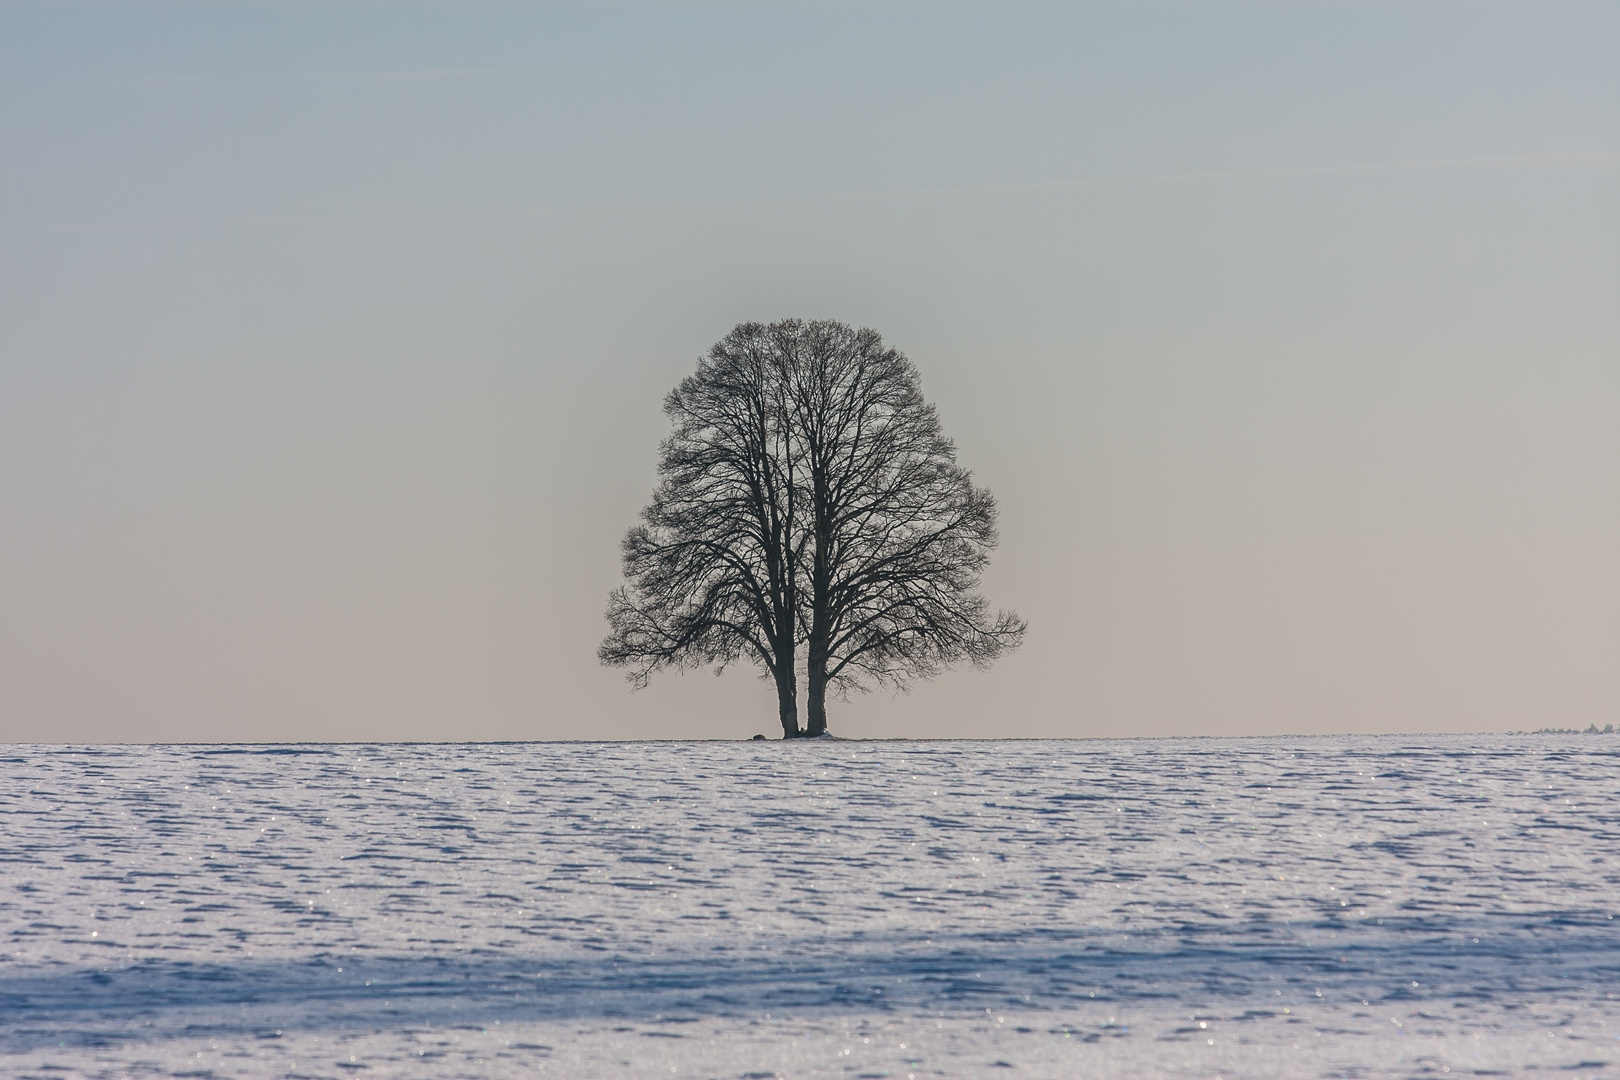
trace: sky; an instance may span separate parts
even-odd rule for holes
[[[72,4],[0,5],[0,742],[742,738],[775,730],[774,690],[748,670],[663,675],[639,693],[595,660],[623,536],[652,492],[664,394],[738,321],[825,317],[874,328],[915,362],[961,458],[999,499],[1002,541],[984,581],[989,600],[1028,618],[1028,642],[993,668],[830,704],[830,730],[845,737],[1089,737],[1534,730],[1620,723],[1620,64],[1620,6],[1611,3],[1233,2],[1082,4]]]

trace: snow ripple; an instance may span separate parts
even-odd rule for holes
[[[368,1068],[390,1075],[985,1076],[1011,1065],[1034,1075],[1305,1076],[1509,1075],[1551,1069],[1592,1076],[1620,1059],[1620,807],[1615,796],[1620,739],[1575,735],[1133,741],[11,747],[0,782],[0,1068],[13,1075],[347,1076]]]

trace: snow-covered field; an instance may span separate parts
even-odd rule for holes
[[[1620,1076],[1620,736],[1546,735],[1017,742],[893,742],[6,748],[0,782],[0,1074],[11,1076],[1089,1077],[1515,1075]]]

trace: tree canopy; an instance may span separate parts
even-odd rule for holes
[[[664,402],[673,430],[661,445],[654,498],[623,541],[625,584],[611,594],[607,614],[611,631],[598,652],[604,664],[623,666],[638,687],[655,671],[754,662],[775,682],[784,738],[826,732],[826,694],[887,684],[899,689],[963,659],[981,668],[1021,642],[1026,626],[1013,612],[992,612],[977,589],[997,537],[995,500],[961,466],[921,388],[916,367],[875,332],[829,321],[788,320],[772,324],[743,323],[715,345]],[[798,688],[801,669],[808,692],[806,728],[798,725]]]

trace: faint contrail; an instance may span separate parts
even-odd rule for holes
[[[962,186],[914,190],[918,192],[956,192],[1032,190],[1052,190],[1070,187],[1141,182],[1206,179],[1258,178],[1348,173],[1408,171],[1476,166],[1524,166],[1620,162],[1620,151],[1533,154],[1453,158],[1416,159],[1356,164],[1125,174],[1046,181]]]
[[[1606,165],[1620,163],[1620,150],[1398,160],[1355,164],[1121,174],[1035,181],[825,192],[805,195],[731,199],[600,203],[516,204],[324,215],[253,216],[179,219],[26,227],[14,231],[31,234],[120,231],[219,226],[325,224],[371,221],[403,221],[442,218],[514,215],[541,215],[572,212],[647,210],[660,208],[783,205],[836,201],[894,199],[928,195],[977,194],[1052,191],[1083,187],[1197,180],[1243,179],[1481,167],[1540,167],[1566,165]]]

